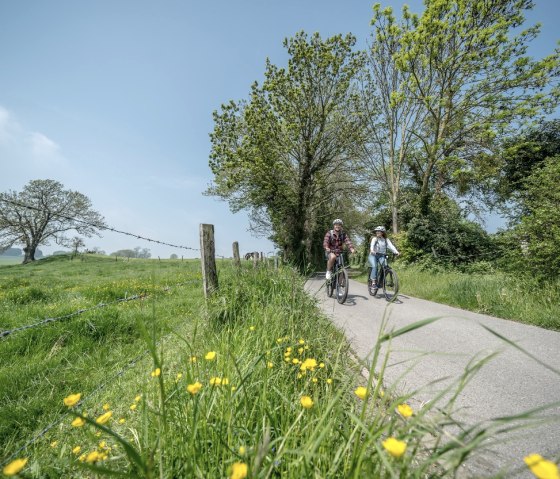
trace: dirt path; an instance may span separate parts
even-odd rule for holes
[[[560,372],[560,333],[462,310],[432,302],[401,295],[398,302],[389,305],[382,296],[370,297],[366,285],[351,280],[348,299],[343,306],[325,295],[324,274],[310,279],[305,286],[309,294],[317,298],[319,305],[345,333],[359,358],[367,360],[378,336],[383,316],[388,314],[388,329],[397,329],[423,319],[439,317],[438,321],[397,338],[391,344],[390,365],[385,375],[385,381],[397,385],[398,390],[404,393],[414,392],[416,404],[433,399],[435,392],[453,379],[446,379],[436,386],[426,387],[431,382],[438,379],[459,377],[473,356],[479,358],[494,352],[500,353],[478,372],[462,393],[456,406],[461,408],[460,418],[469,424],[474,424],[498,417],[516,414],[560,400],[560,376],[484,329],[484,325],[509,339],[548,365]],[[538,453],[550,459],[558,459],[560,455],[560,405],[542,414],[545,423],[508,435],[507,440],[468,462],[462,476],[477,478],[490,476],[505,468],[508,472],[506,477],[534,478],[524,465],[523,457],[531,453]]]

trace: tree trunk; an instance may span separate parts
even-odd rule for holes
[[[27,245],[27,246],[23,248],[24,255],[24,259],[22,264],[25,264],[36,260],[35,259],[36,246],[31,245]]]

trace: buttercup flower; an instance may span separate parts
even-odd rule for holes
[[[406,450],[407,446],[406,442],[397,439],[393,437],[389,437],[389,438],[382,442],[383,447],[389,452],[389,454],[396,458],[399,458],[403,456]]]
[[[315,359],[309,358],[308,358],[301,364],[300,369],[302,372],[308,370],[309,370],[313,371],[317,366],[317,362]]]
[[[176,377],[176,382],[180,380],[181,379],[183,375],[182,373],[178,373]]]
[[[305,342],[303,339],[301,339],[297,342],[302,345],[306,343]]]
[[[118,422],[119,424],[123,424],[127,421],[123,418],[120,418]]]
[[[72,453],[76,455],[80,453],[81,449],[81,446],[77,445],[79,446],[75,446],[72,450]]]
[[[221,385],[222,379],[218,377],[214,377],[210,378],[210,385],[214,386],[218,386]]]
[[[58,441],[54,440],[56,441],[51,442],[50,447],[52,448],[56,448],[58,444]]]
[[[28,461],[27,457],[24,459],[17,459],[11,462],[3,468],[3,474],[7,476],[13,476],[19,473],[25,466]]]
[[[314,403],[311,397],[307,396],[302,396],[300,400],[301,406],[305,408],[305,409],[309,409],[313,407]]]
[[[137,405],[138,404],[133,404],[130,406],[130,410],[134,411],[135,409],[136,411]]]
[[[413,411],[411,407],[407,404],[405,403],[397,406],[398,411],[403,417],[407,418],[412,416],[413,415]]]
[[[80,401],[81,397],[81,393],[77,393],[75,394],[71,394],[63,399],[63,403],[68,407],[72,407],[78,403]]]
[[[102,425],[107,423],[110,419],[113,413],[111,412],[113,411],[108,411],[100,416],[96,419],[96,423]]]
[[[205,355],[205,359],[209,361],[211,361],[215,360],[216,356],[216,352],[214,351],[210,351]]]
[[[134,400],[136,403],[140,401],[141,399],[141,395],[137,395],[134,399]]]
[[[326,383],[330,385],[331,383],[332,385],[333,380],[330,378],[329,377],[326,381]]]
[[[160,368],[156,368],[155,370],[151,372],[151,376],[154,377],[159,377],[161,374],[161,370]]]
[[[249,329],[250,331],[254,331],[255,329],[255,327],[254,326],[250,326]]]
[[[558,466],[554,462],[544,459],[541,455],[537,454],[532,454],[525,457],[524,461],[527,465],[533,474],[539,479],[560,479],[560,474]]]
[[[189,360],[192,364],[193,363],[197,362],[197,357],[195,356],[191,356]]]
[[[108,411],[110,408],[110,404],[108,403],[106,403],[102,406],[103,410]]]
[[[100,460],[101,458],[101,456],[99,452],[95,450],[86,455],[85,461],[88,463],[94,463]]]
[[[194,382],[196,383],[190,384],[187,386],[187,390],[191,395],[195,395],[196,394],[201,390],[202,386],[203,385],[199,382]]]
[[[296,365],[300,363],[300,362],[297,358],[293,358],[292,361],[293,364]]]
[[[248,468],[247,464],[239,462],[237,462],[232,465],[231,476],[230,474],[230,479],[245,479],[247,476],[248,472]]]
[[[300,347],[299,349],[298,347],[298,353],[301,354],[304,352],[304,348]]]
[[[325,366],[325,365],[322,361],[319,365],[319,368],[324,368]]]
[[[361,387],[357,387],[354,392],[359,398],[363,400],[366,398],[367,394],[367,388],[360,386]]]
[[[267,368],[273,368],[273,363],[269,361],[268,363],[267,361]]]
[[[80,427],[84,426],[86,422],[83,418],[79,417],[77,417],[72,421],[71,426],[76,427]]]
[[[243,456],[246,454],[246,450],[245,446],[240,446],[239,449],[239,453],[242,457]]]
[[[319,382],[318,381],[318,379],[316,378],[312,378],[312,382],[315,383]]]

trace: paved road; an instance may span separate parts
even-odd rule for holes
[[[417,404],[433,398],[435,391],[450,383],[450,378],[436,386],[426,387],[433,380],[449,377],[458,378],[471,358],[494,352],[500,352],[478,372],[459,397],[457,407],[462,408],[459,417],[471,425],[494,418],[520,413],[536,407],[560,401],[560,376],[547,369],[483,328],[482,324],[501,334],[558,371],[560,370],[560,333],[467,311],[432,302],[401,295],[398,302],[390,305],[378,293],[377,297],[369,296],[366,285],[351,280],[347,302],[342,305],[325,295],[324,274],[310,279],[306,285],[307,292],[317,298],[319,305],[346,334],[358,357],[367,360],[378,336],[383,316],[388,315],[388,329],[396,329],[423,319],[441,317],[438,321],[394,339],[391,346],[390,365],[385,375],[385,382],[395,384],[401,393],[415,392],[414,397]],[[524,465],[523,457],[531,453],[538,453],[550,459],[560,459],[560,406],[543,412],[546,422],[514,433],[507,440],[467,462],[461,476],[474,478],[487,477],[504,468],[508,471],[507,477],[534,478]]]

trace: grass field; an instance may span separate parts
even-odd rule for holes
[[[409,477],[453,477],[463,461],[495,433],[498,425],[454,436],[453,403],[442,403],[442,396],[413,410],[397,388],[384,389],[383,372],[389,358],[380,355],[382,338],[373,350],[368,380],[360,374],[364,366],[353,359],[346,341],[303,292],[303,279],[288,267],[275,272],[263,267],[234,269],[229,262],[219,261],[220,289],[209,302],[203,300],[198,262],[139,260],[117,262],[108,258],[87,256],[80,260],[58,257],[27,265],[0,267],[0,330],[13,331],[0,340],[0,464],[16,469],[23,465],[24,477],[43,478],[76,477],[209,478],[280,477],[284,478]],[[16,329],[50,318],[64,318],[21,330]],[[458,390],[470,379],[458,378]]]
[[[0,267],[7,265],[21,264],[22,262],[22,258],[20,257],[0,256]]]
[[[398,274],[401,293],[428,300],[461,308],[467,310],[533,325],[548,329],[560,331],[560,283],[541,283],[529,278],[520,278],[496,272],[481,274],[423,270],[412,266],[404,266],[397,261],[393,265]],[[363,283],[367,282],[366,273],[352,277]]]

